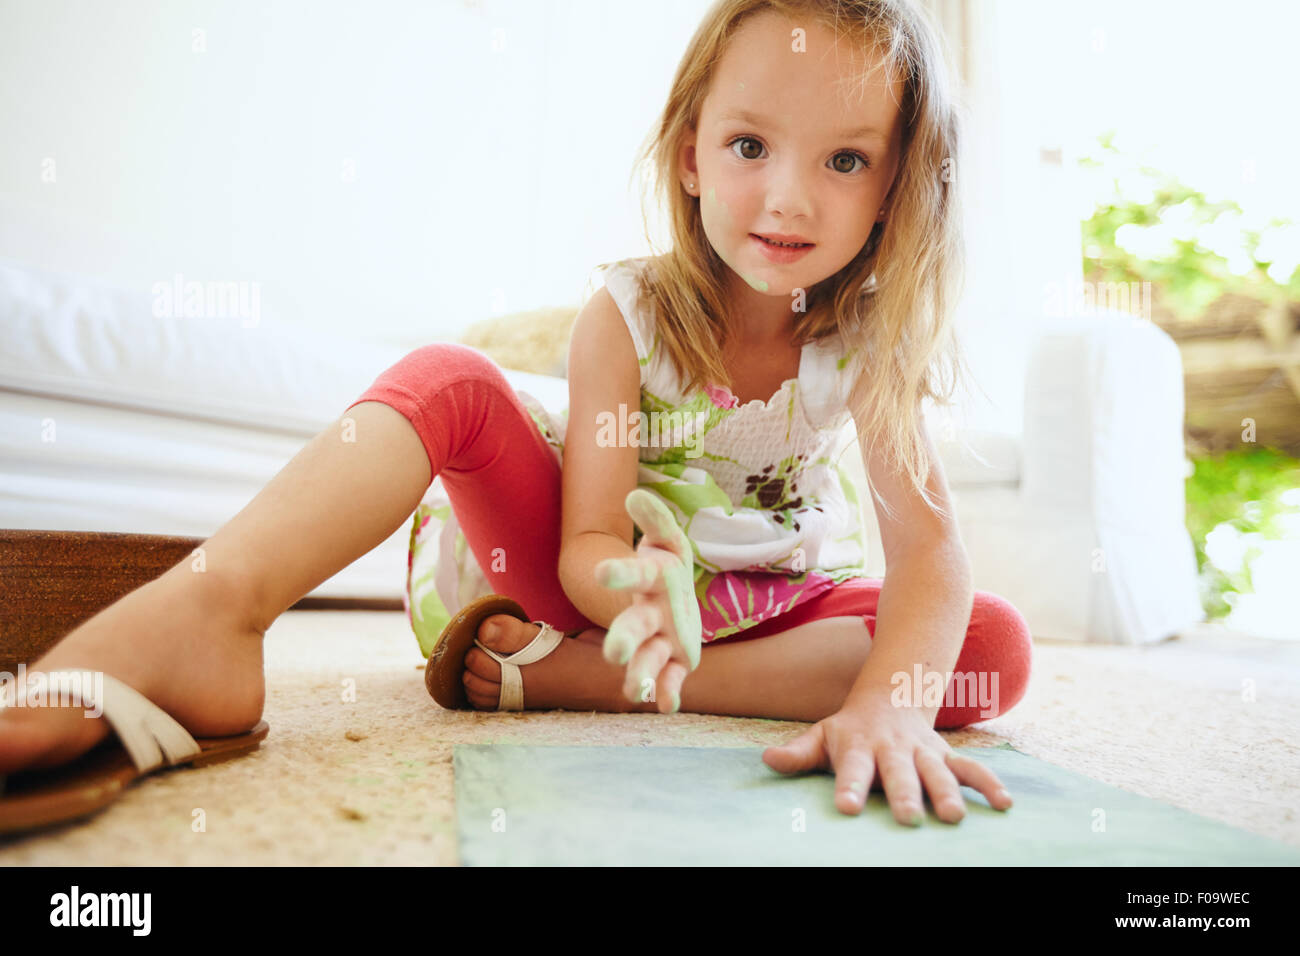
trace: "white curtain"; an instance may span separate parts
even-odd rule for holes
[[[988,397],[976,392],[958,413],[958,424],[1020,434],[1022,420],[1025,361],[1036,332],[1054,302],[1053,292],[1077,287],[1082,278],[1080,228],[1074,190],[1073,157],[1065,147],[1065,134],[1087,36],[1060,27],[1054,5],[1021,0],[921,0],[945,40],[968,119],[962,174],[967,215],[965,292],[958,309],[958,333],[978,383]]]

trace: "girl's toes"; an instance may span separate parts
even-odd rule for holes
[[[468,652],[465,659],[466,672],[490,681],[499,682],[500,672],[500,665],[477,647],[473,647]]]
[[[478,632],[478,640],[485,646],[500,654],[508,654],[519,650],[528,644],[536,635],[539,629],[536,625],[518,619],[508,614],[496,614],[488,617],[480,625]],[[484,654],[485,659],[490,659]]]
[[[467,669],[464,673],[462,679],[467,693],[473,705],[478,708],[494,708],[499,704],[500,696],[500,687],[499,683],[487,680],[475,674]]]
[[[499,706],[501,666],[479,647],[471,647],[465,656],[465,667],[462,680],[471,703],[477,709],[495,709]],[[483,645],[502,655],[511,654],[526,646],[536,635],[539,629],[536,625],[522,621],[507,614],[495,614],[486,618],[479,626],[478,639]]]

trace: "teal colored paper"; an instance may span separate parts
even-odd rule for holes
[[[464,865],[1099,865],[1300,865],[1300,850],[1108,785],[1020,753],[1009,747],[957,748],[995,770],[1016,801],[1006,813],[993,810],[977,791],[963,786],[968,812],[957,826],[940,822],[927,802],[925,822],[917,829],[896,824],[881,793],[872,792],[860,817],[843,816],[833,806],[834,778],[828,773],[783,777],[762,763],[760,748],[594,747],[494,745],[457,745],[453,752],[461,860]]]

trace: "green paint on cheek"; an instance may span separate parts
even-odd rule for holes
[[[710,231],[708,227],[715,218],[724,232],[734,224],[727,204],[716,197],[715,189],[711,187],[705,195],[705,201],[702,206],[701,214],[706,227],[706,233]],[[768,292],[769,284],[765,281],[740,268],[720,249],[715,244],[715,250],[721,259],[752,288],[763,293]]]
[[[717,198],[715,187],[710,187],[704,198],[702,209],[702,218],[706,226],[714,225],[715,220],[719,226],[727,226],[731,225],[730,211],[726,203]]]

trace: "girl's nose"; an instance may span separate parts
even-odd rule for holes
[[[807,185],[798,171],[786,167],[774,169],[772,176],[768,183],[766,198],[766,213],[789,220],[810,215],[810,197]]]

